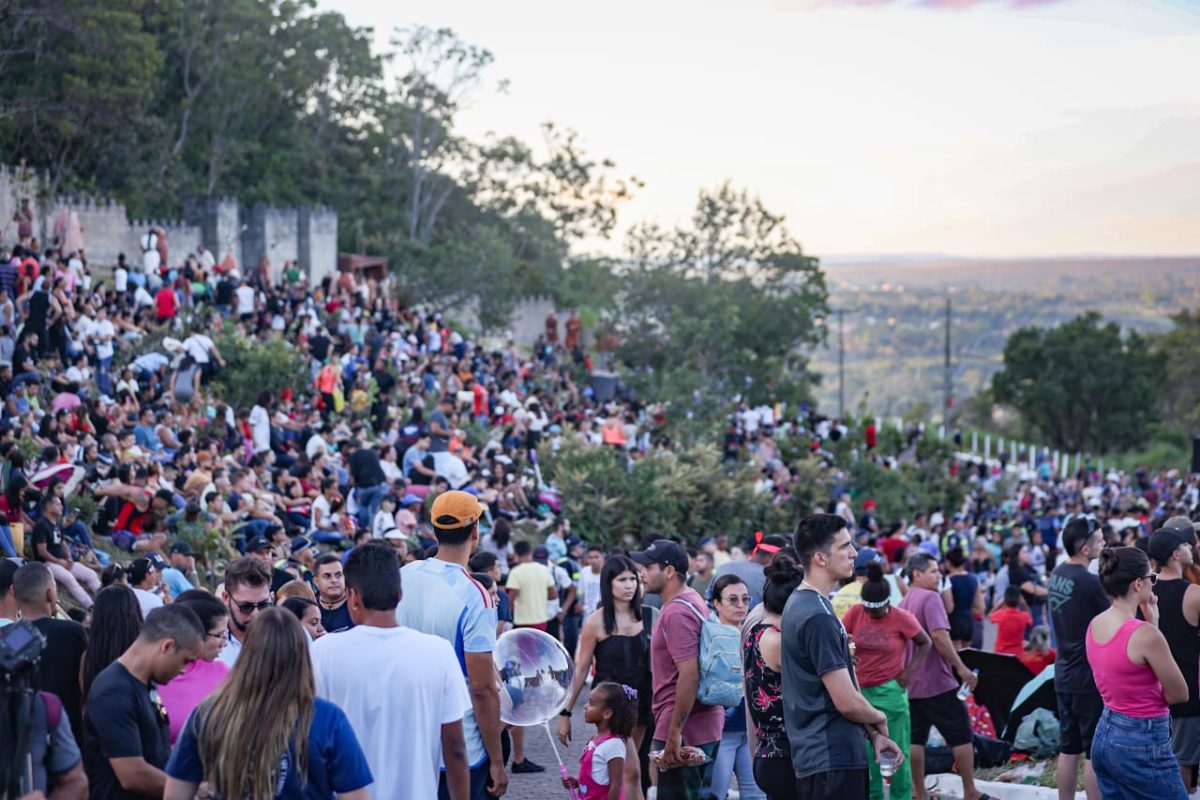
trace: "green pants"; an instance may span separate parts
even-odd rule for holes
[[[912,793],[911,769],[908,760],[911,737],[910,709],[906,692],[895,679],[876,687],[862,687],[862,693],[872,706],[886,715],[889,735],[904,755],[904,761],[895,771],[890,784],[890,800],[910,800]],[[883,800],[883,782],[873,752],[870,756],[870,800]]]

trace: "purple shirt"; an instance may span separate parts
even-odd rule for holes
[[[932,697],[958,688],[959,684],[950,665],[934,646],[915,670],[908,687],[908,694],[911,699],[922,699]],[[923,629],[932,637],[934,630],[949,630],[950,626],[944,603],[939,594],[927,589],[911,588],[898,606],[915,616]]]
[[[208,661],[198,659],[187,666],[181,674],[168,683],[158,687],[159,696],[168,714],[170,731],[170,742],[174,744],[188,718],[199,703],[212,693],[228,674],[230,670],[229,666],[220,661]]]

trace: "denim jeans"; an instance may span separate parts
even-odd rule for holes
[[[374,517],[380,506],[388,488],[387,483],[381,483],[368,487],[355,487],[354,491],[355,501],[357,505],[357,518],[361,528],[370,528]]]
[[[753,773],[753,758],[749,746],[748,736],[746,730],[723,732],[713,766],[711,782],[711,795],[718,800],[725,800],[734,775],[736,772],[740,800],[765,800],[766,796],[756,783]],[[737,713],[745,713],[739,706]]]
[[[1183,783],[1171,743],[1169,714],[1153,718],[1134,718],[1105,708],[1096,729],[1091,750],[1092,762],[1102,796],[1107,800],[1187,800],[1188,795]]]
[[[0,549],[6,557],[13,558],[20,557],[16,551],[14,542],[12,538],[10,526],[0,526]]]

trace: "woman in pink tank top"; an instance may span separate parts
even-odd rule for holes
[[[1169,705],[1187,700],[1187,685],[1158,626],[1157,602],[1152,587],[1157,577],[1152,571],[1146,553],[1131,546],[1103,550],[1100,556],[1099,575],[1102,586],[1113,601],[1109,609],[1093,618],[1086,635],[1086,654],[1105,707],[1093,739],[1091,758],[1104,800],[1143,798],[1147,800],[1186,800],[1187,796],[1171,744]],[[1139,608],[1145,621],[1136,619]]]

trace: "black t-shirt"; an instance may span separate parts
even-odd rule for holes
[[[319,604],[322,621],[322,625],[328,633],[340,632],[354,627],[354,624],[350,616],[347,602],[342,602],[342,604],[336,608],[331,610]]]
[[[386,482],[386,476],[381,467],[378,454],[375,450],[370,448],[360,447],[350,455],[347,465],[356,487],[365,488],[373,487]]]
[[[142,757],[151,766],[164,769],[170,754],[169,720],[151,687],[139,680],[118,661],[112,663],[97,676],[88,694],[83,749],[84,763],[90,786],[90,800],[140,800],[143,796],[123,789],[110,764],[111,758]]]
[[[216,289],[215,298],[216,304],[226,306],[233,305],[234,293],[237,286],[231,281],[224,278],[218,282]]]
[[[324,361],[328,354],[330,344],[330,340],[323,335],[318,335],[310,337],[308,341],[310,352],[315,359],[319,361]]]
[[[41,689],[59,696],[70,721],[73,733],[79,742],[82,731],[82,692],[80,684],[80,666],[88,646],[87,631],[77,622],[44,617],[31,622],[42,633],[47,642],[38,666]]]
[[[782,680],[789,688],[783,697],[786,726],[792,749],[793,766],[798,779],[822,772],[868,768],[865,726],[850,721],[839,712],[821,679],[824,674],[847,668],[852,682],[857,686],[847,633],[835,614],[829,601],[813,590],[796,590],[788,600],[782,618]]]
[[[1009,571],[1010,585],[1020,587],[1027,582],[1031,582],[1036,585],[1038,582],[1036,573],[1030,567],[1023,565],[1019,565],[1014,569],[1010,564]],[[1022,590],[1023,597],[1027,605],[1032,606],[1041,605],[1045,603],[1045,597],[1036,595],[1032,593]]]
[[[1101,586],[1097,576],[1091,574],[1085,567],[1066,561],[1054,569],[1049,580],[1048,608],[1057,646],[1054,680],[1056,691],[1074,693],[1096,693],[1097,687],[1086,654],[1086,634],[1088,626],[1094,617],[1108,608],[1110,603]]]
[[[61,528],[58,524],[50,522],[44,515],[33,527],[31,535],[36,560],[40,561],[44,560],[37,551],[37,544],[45,544],[48,552],[53,558],[64,559],[68,556],[63,541]]]

